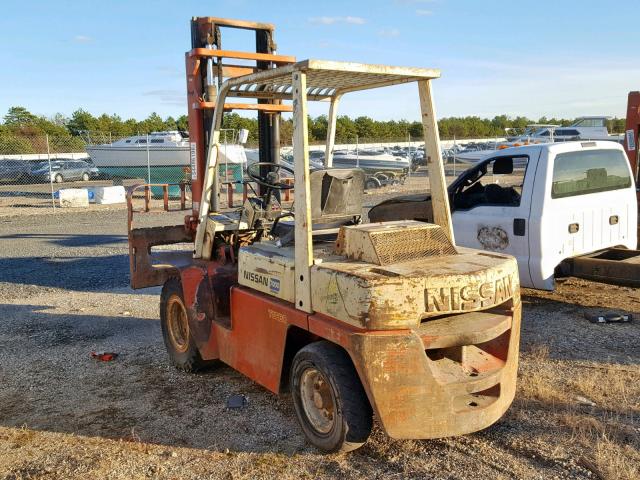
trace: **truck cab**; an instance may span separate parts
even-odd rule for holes
[[[601,141],[597,142],[573,142],[506,149],[463,174],[452,186],[454,231],[459,245],[512,254],[517,259],[522,286],[548,290],[554,289],[554,271],[563,260],[611,247],[635,248],[637,244],[637,206],[632,175],[621,146],[612,142]]]
[[[517,259],[521,286],[553,291],[555,273],[563,261],[614,247],[635,249],[637,244],[637,208],[635,184],[629,164],[620,145],[609,141],[588,141],[530,145],[500,150],[464,172],[448,187],[456,244],[512,255]],[[424,196],[389,200],[373,208],[369,213],[370,221],[384,221],[390,217],[430,221],[430,199]]]

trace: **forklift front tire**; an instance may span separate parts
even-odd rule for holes
[[[178,369],[188,372],[193,372],[201,369],[207,365],[200,355],[196,345],[190,333],[188,314],[184,301],[181,283],[178,278],[171,278],[164,284],[161,295],[160,312],[161,326],[164,342],[171,361]]]
[[[347,353],[338,346],[326,341],[320,341],[305,346],[295,356],[292,363],[290,375],[291,391],[297,418],[308,441],[321,451],[327,453],[352,451],[362,446],[367,440],[371,432],[373,420],[372,409],[356,371]]]

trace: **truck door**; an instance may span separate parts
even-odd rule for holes
[[[527,154],[497,156],[487,160],[479,177],[454,194],[452,218],[457,245],[509,254],[517,259],[521,284],[528,287],[532,283],[528,265],[529,253],[529,219],[535,167],[540,151],[539,149],[527,149]]]

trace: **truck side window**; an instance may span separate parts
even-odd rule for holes
[[[551,198],[561,198],[626,188],[630,187],[632,183],[628,165],[625,154],[621,150],[605,149],[603,150],[586,150],[561,153],[556,156],[553,168],[553,177],[551,191]]]
[[[525,174],[529,156],[498,157],[481,166],[481,169],[472,181],[471,177],[467,183],[453,194],[453,202],[455,210],[466,210],[480,206],[512,206],[516,207],[520,205]]]

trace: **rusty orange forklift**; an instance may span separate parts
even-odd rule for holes
[[[314,60],[298,61],[275,53],[273,25],[208,17],[192,18],[192,48],[186,55],[193,206],[183,225],[141,228],[134,227],[133,189],[129,195],[129,232],[131,283],[134,289],[162,285],[160,313],[164,341],[173,365],[190,372],[220,360],[275,393],[291,392],[297,418],[308,441],[323,452],[350,451],[362,445],[370,434],[374,413],[387,434],[393,438],[422,439],[465,434],[487,427],[500,418],[514,399],[521,313],[517,265],[512,257],[455,246],[441,157],[431,82],[439,76],[439,70]],[[418,90],[427,151],[430,188],[434,199],[434,222],[398,221],[365,224],[363,212],[364,172],[331,167],[339,100],[345,94],[412,82]],[[221,210],[218,156],[223,112],[236,109],[258,110],[261,160],[248,168],[249,181],[261,188],[247,198],[241,208]],[[310,169],[308,154],[307,102],[324,101],[330,106],[324,168]],[[278,163],[278,118],[281,111],[294,113],[294,169]],[[222,49],[221,30],[228,27],[255,32],[256,51],[251,53]],[[189,242],[189,251],[151,251],[155,246]],[[286,208],[280,200],[280,192],[294,187],[294,204]],[[230,98],[255,99],[254,103],[230,103]],[[294,185],[283,180],[284,173],[294,176]],[[143,186],[148,205],[151,186]],[[228,59],[243,60],[243,65],[228,63]]]

